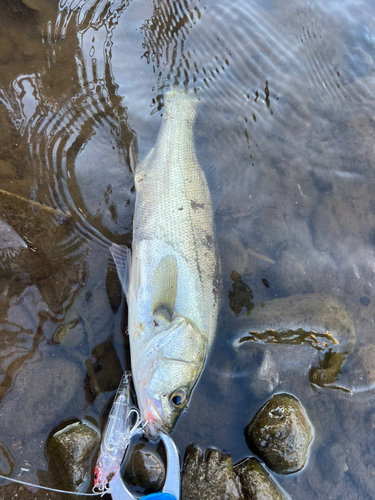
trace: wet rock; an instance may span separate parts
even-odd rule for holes
[[[256,458],[247,458],[247,459],[233,468],[235,472],[240,479],[243,490],[246,491],[245,498],[253,500],[288,500],[290,498],[270,476]]]
[[[65,497],[65,500],[76,500],[85,498],[81,496],[77,497],[72,495],[64,495],[60,493],[52,492],[48,492],[48,493],[44,490],[33,488],[34,492],[32,492],[28,489],[31,487],[23,486],[15,483],[11,483],[0,487],[0,496],[1,500],[48,500],[63,500]]]
[[[249,448],[262,459],[270,469],[280,474],[288,474],[296,472],[303,468],[307,459],[309,445],[313,438],[313,430],[312,425],[303,407],[297,398],[288,394],[277,394],[268,400],[263,407],[259,410],[245,430],[245,435]]]
[[[207,450],[204,460],[201,450],[193,445],[189,445],[186,449],[182,477],[182,500],[211,500],[215,499],[236,500],[245,500],[242,492],[240,480],[234,473],[232,459],[229,454],[222,454],[218,449],[211,449]]]
[[[161,490],[165,479],[165,467],[161,455],[159,446],[155,448],[148,442],[146,443],[137,443],[133,449],[125,470],[124,479],[127,484],[140,487],[147,493]]]
[[[317,349],[322,350],[333,345],[336,351],[350,353],[355,349],[356,337],[353,322],[350,316],[342,304],[335,299],[325,294],[307,294],[303,295],[294,295],[265,302],[263,306],[257,305],[252,311],[249,319],[243,318],[237,321],[237,328],[243,330],[248,329],[249,337],[244,336],[238,341],[253,340],[276,343],[297,344],[306,343],[311,345]]]
[[[51,465],[51,470],[55,471],[65,489],[84,492],[88,487],[91,481],[91,465],[94,453],[97,449],[100,440],[98,431],[93,426],[81,421],[70,424],[53,434],[48,441],[46,447],[46,453]]]

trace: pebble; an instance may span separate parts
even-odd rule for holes
[[[238,477],[234,474],[232,458],[229,454],[224,454],[218,449],[208,449],[204,458],[201,450],[193,445],[189,445],[186,449],[185,454],[182,477],[182,500],[211,500],[215,499],[236,500],[244,500],[240,481]]]
[[[305,466],[308,455],[309,446],[313,438],[313,428],[305,410],[297,398],[291,395],[283,393],[272,396],[256,414],[245,430],[245,436],[250,449],[260,457],[271,470],[280,474],[290,474],[299,471]]]
[[[50,467],[60,479],[64,489],[75,491],[85,492],[92,480],[92,472],[91,467],[94,454],[98,447],[100,439],[99,433],[93,426],[82,421],[78,421],[69,424],[62,429],[54,433],[47,442],[46,449],[46,453],[50,463]]]
[[[137,443],[134,447],[131,453],[129,453],[130,457],[125,469],[124,479],[127,484],[140,487],[147,493],[158,491],[161,491],[164,483],[166,470],[161,455],[161,451],[157,445],[156,449],[151,443],[147,442],[148,443]]]
[[[276,483],[262,466],[258,460],[254,458],[248,458],[234,467],[234,470],[240,479],[243,488],[247,493],[246,498],[253,500],[290,500],[290,496],[282,490],[280,486]]]

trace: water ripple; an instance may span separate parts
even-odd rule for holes
[[[51,205],[66,214],[73,216],[81,233],[106,245],[115,240],[124,242],[124,235],[131,235],[131,220],[134,197],[130,190],[133,182],[129,167],[137,136],[127,123],[127,109],[122,105],[112,71],[111,64],[112,36],[119,17],[128,5],[128,1],[103,2],[101,1],[62,1],[52,37],[48,35],[47,46],[48,68],[42,68],[36,73],[17,77],[10,85],[8,91],[1,90],[0,99],[6,107],[15,126],[26,139],[29,145],[29,152],[39,183],[38,195],[46,205]],[[79,42],[74,53],[75,64],[65,77],[71,88],[62,85],[55,95],[51,94],[48,79],[59,66],[60,60],[70,56],[66,43],[75,39],[78,35]],[[112,173],[111,182],[118,181],[109,198],[104,196],[108,184],[101,160]],[[67,35],[67,28],[71,20],[75,20],[73,34]],[[59,52],[55,48],[65,39]],[[74,242],[66,242],[67,247],[74,246]],[[48,23],[48,27],[52,30],[53,23]],[[98,145],[98,137],[102,143]]]

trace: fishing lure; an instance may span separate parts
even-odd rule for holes
[[[63,490],[59,490],[22,481],[0,475],[0,478],[26,485],[61,493],[68,493],[72,495],[91,496],[111,494],[113,500],[138,500],[128,490],[119,472],[124,455],[131,439],[135,434],[144,433],[144,423],[140,418],[138,410],[131,406],[131,402],[129,385],[130,373],[125,373],[122,378],[113,403],[104,432],[94,475],[94,484],[93,493],[70,492]],[[165,448],[167,459],[166,477],[163,490],[143,497],[144,500],[180,500],[180,463],[178,450],[172,438],[162,431],[160,436]],[[135,423],[131,423],[133,413],[137,417]]]
[[[130,373],[125,373],[122,378],[113,403],[104,432],[94,474],[94,484],[93,491],[103,492],[109,490],[109,483],[115,476],[119,470],[126,450],[133,435],[143,432],[142,425],[138,410],[131,405],[129,382],[130,378]],[[136,421],[133,426],[131,425],[132,417],[135,413]]]

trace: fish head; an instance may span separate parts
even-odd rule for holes
[[[151,439],[157,438],[161,431],[171,433],[182,411],[186,408],[193,389],[196,384],[203,369],[207,353],[207,343],[203,334],[186,319],[182,317],[177,317],[167,325],[160,322],[163,330],[157,333],[148,345],[133,372],[139,407],[142,416],[146,422],[145,431]]]

